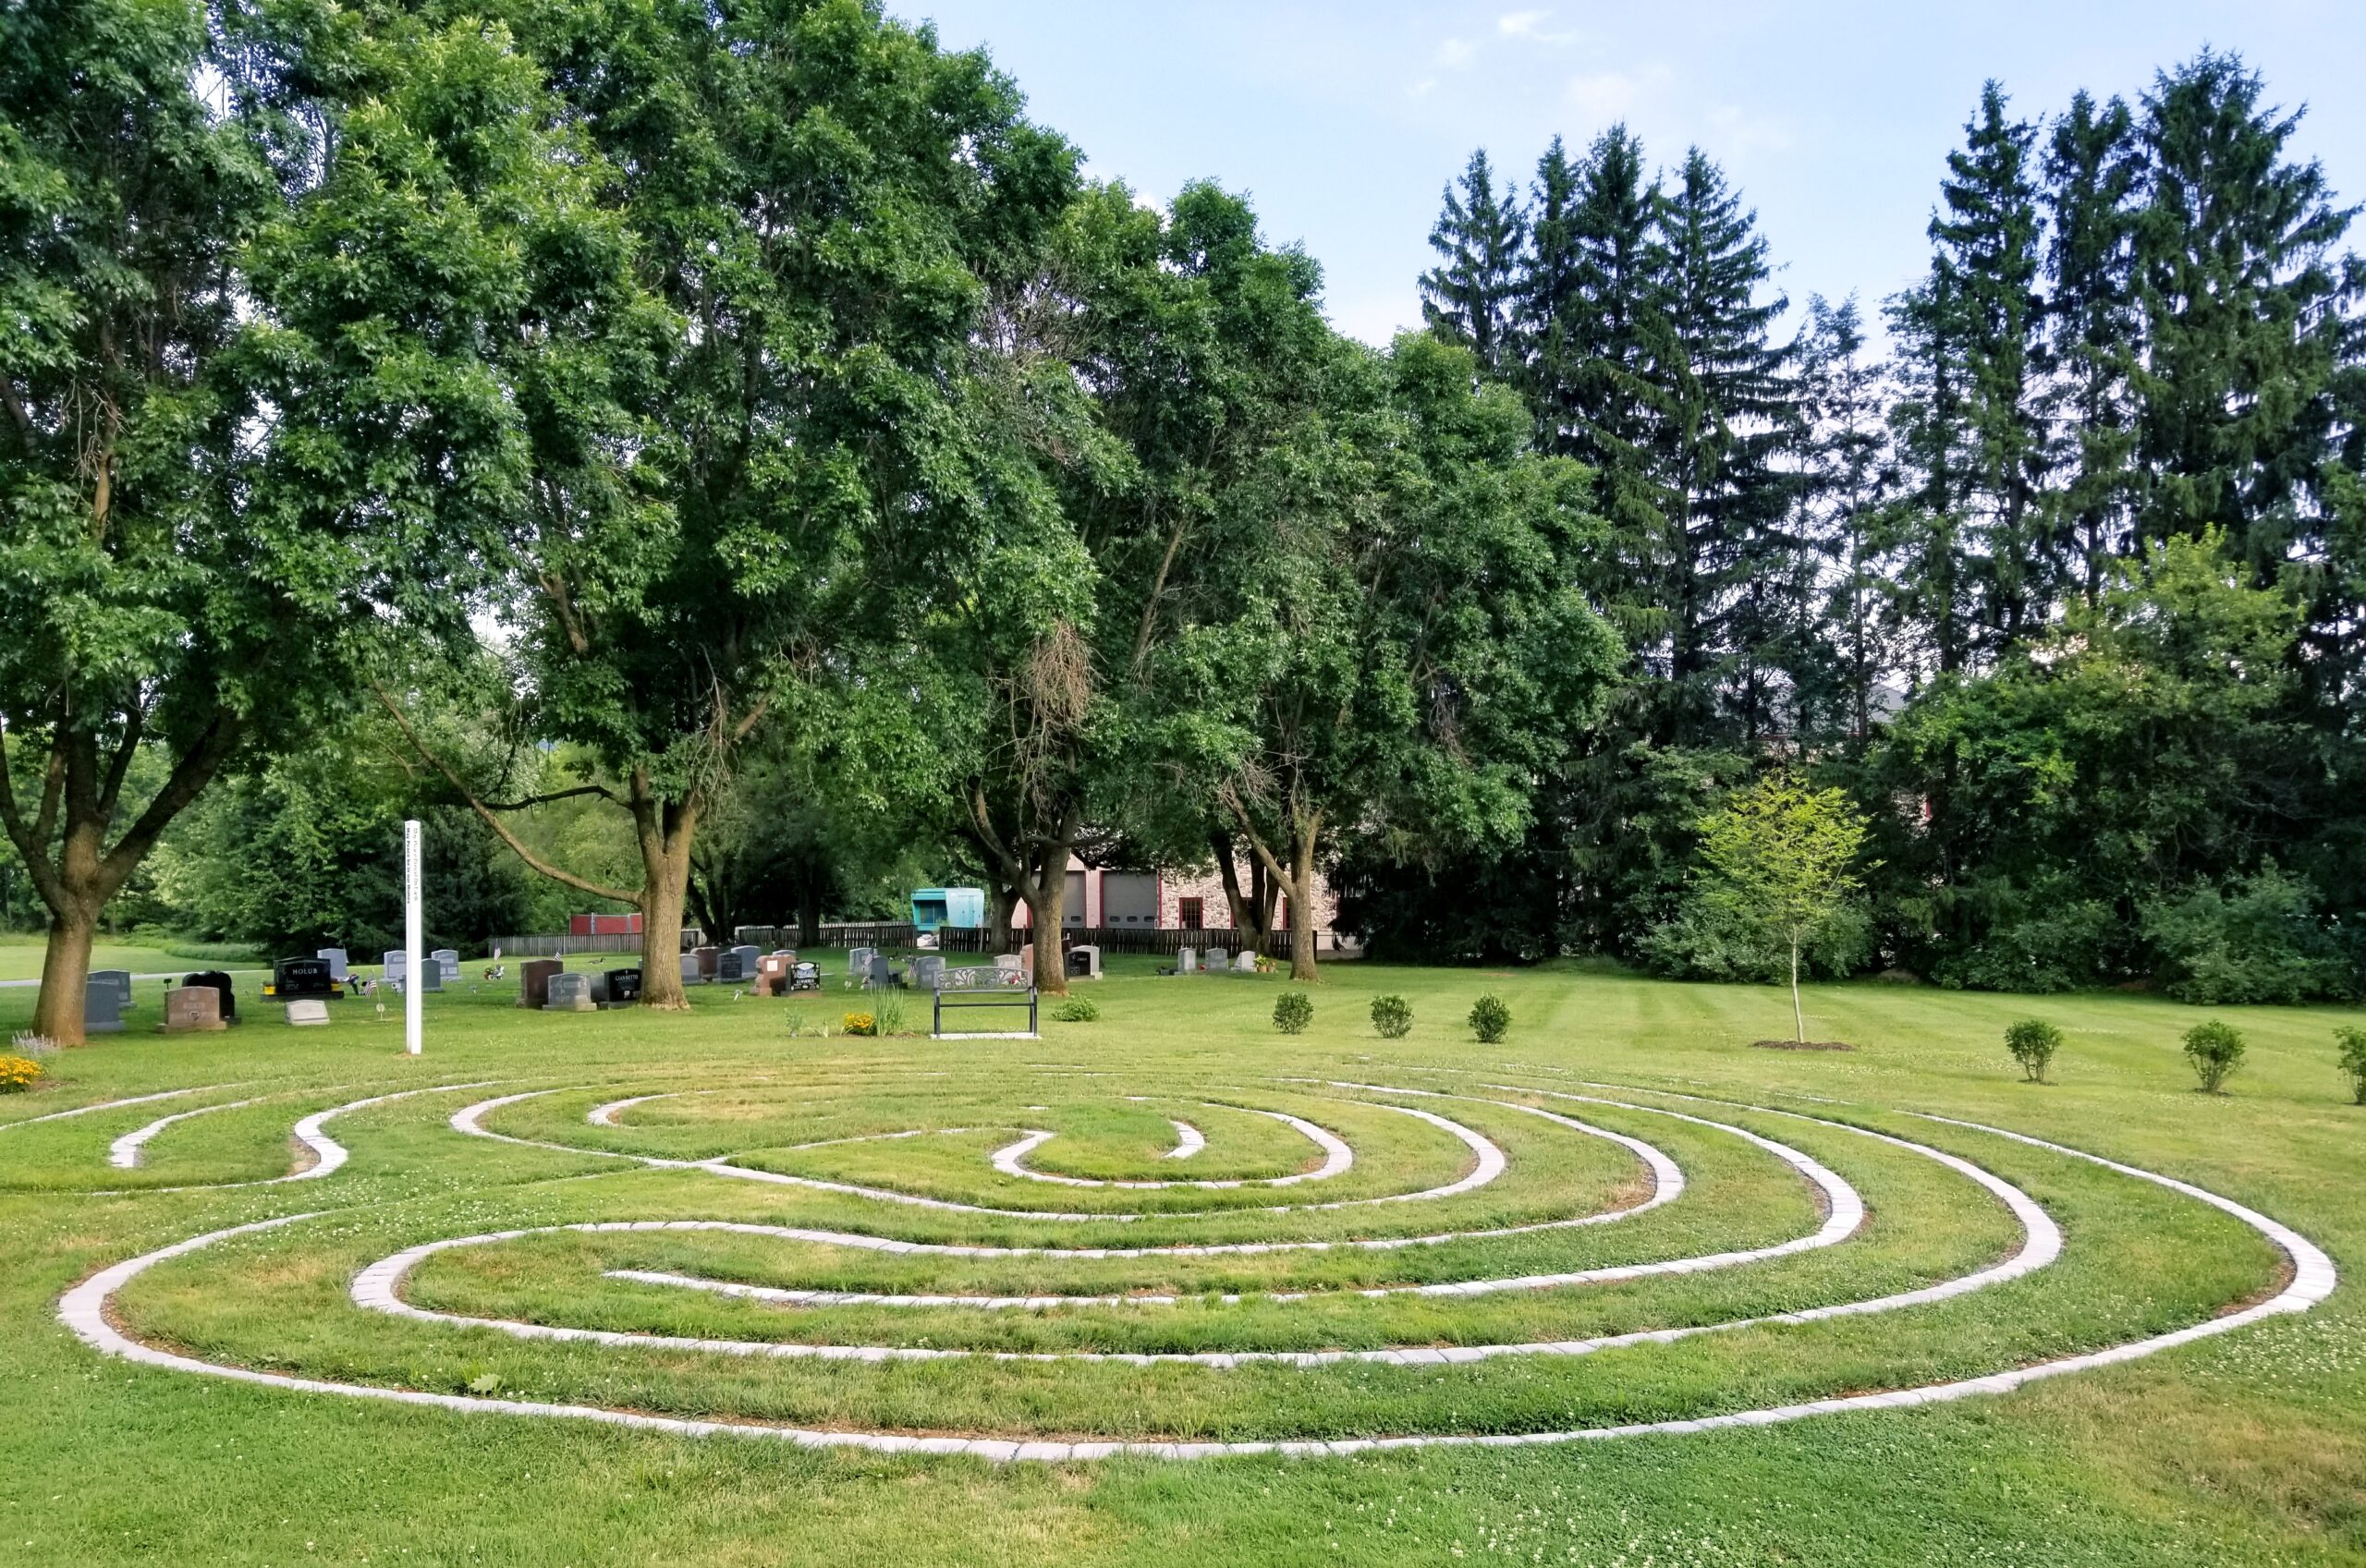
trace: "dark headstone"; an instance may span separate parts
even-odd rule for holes
[[[219,1016],[226,1023],[236,1022],[238,1015],[234,987],[231,976],[225,971],[205,971],[185,975],[182,983],[184,987],[204,987],[217,991],[220,998]]]
[[[564,966],[560,961],[553,959],[528,960],[520,966],[519,1007],[540,1010],[548,1003],[548,986],[551,978],[563,971]]]
[[[589,986],[591,999],[595,1005],[606,1005],[611,1002],[608,971],[601,969],[585,972],[585,978]]]
[[[328,1000],[340,994],[327,962],[316,957],[282,958],[274,964],[271,993],[273,1000],[283,1003],[302,1000]]]
[[[607,971],[609,993],[612,1005],[638,1003],[641,991],[642,971],[638,968],[617,968]]]
[[[422,993],[441,991],[444,986],[445,971],[441,964],[431,955],[421,964],[418,978]]]
[[[718,978],[722,953],[720,948],[713,946],[701,946],[693,950],[691,955],[696,961],[701,978],[705,980],[713,980]]]

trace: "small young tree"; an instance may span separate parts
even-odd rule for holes
[[[2055,1025],[2040,1019],[2024,1019],[2008,1026],[2005,1037],[2008,1051],[2023,1069],[2028,1082],[2045,1083],[2049,1064],[2063,1043],[2062,1032]]]
[[[1718,909],[1787,951],[1797,1040],[1806,1041],[1799,986],[1800,950],[1842,914],[1860,885],[1856,865],[1866,835],[1866,821],[1839,789],[1811,790],[1782,775],[1772,775],[1737,793],[1701,823],[1703,874],[1701,894]]]
[[[2343,1027],[2336,1029],[2336,1039],[2339,1051],[2338,1061],[2342,1071],[2350,1080],[2355,1104],[2366,1107],[2366,1028]]]
[[[1490,1044],[1499,1043],[1506,1037],[1511,1022],[1511,1013],[1507,1003],[1494,994],[1486,994],[1478,999],[1469,1015],[1469,1022],[1476,1037],[1481,1042]]]
[[[2185,1037],[2183,1051],[2199,1076],[2201,1091],[2212,1095],[2222,1093],[2224,1082],[2237,1070],[2248,1047],[2239,1032],[2226,1023],[2213,1019],[2195,1026]]]

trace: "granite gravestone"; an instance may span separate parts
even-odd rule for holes
[[[445,971],[441,963],[431,955],[420,966],[419,980],[422,993],[440,992],[444,986]]]
[[[440,949],[432,951],[429,956],[439,971],[438,978],[441,982],[457,984],[459,978],[459,956],[456,949]]]
[[[548,1001],[548,986],[551,978],[564,970],[563,963],[555,959],[528,960],[520,966],[519,997],[518,1005],[522,1008],[540,1010]]]
[[[637,967],[616,968],[607,972],[611,1005],[636,1004],[640,999],[642,980],[642,971]]]
[[[611,1001],[609,973],[606,969],[585,971],[591,1000],[597,1006],[606,1006]]]
[[[549,987],[549,999],[543,1010],[567,1012],[596,1012],[596,1005],[590,993],[590,976],[579,973],[563,973],[552,978]]]
[[[933,991],[943,989],[945,966],[942,956],[935,954],[921,954],[914,959],[911,970],[911,985],[915,990]]]
[[[317,950],[315,956],[328,965],[331,978],[339,982],[350,981],[349,956],[346,949],[332,947]]]
[[[1253,952],[1244,951],[1236,956],[1233,962],[1234,971],[1240,973],[1254,973],[1257,969],[1257,956]]]
[[[217,991],[219,997],[219,1016],[225,1024],[237,1022],[238,1014],[232,977],[225,971],[205,971],[185,975],[182,983],[184,987],[204,987]]]
[[[1196,972],[1198,968],[1198,956],[1196,949],[1189,946],[1182,946],[1177,948],[1176,969],[1177,974],[1189,974]]]
[[[278,960],[274,964],[270,994],[274,1000],[284,1003],[306,1000],[329,1000],[339,994],[327,963],[318,957],[298,957]]]
[[[114,984],[92,976],[86,982],[84,1029],[86,1035],[109,1034],[124,1031],[124,1024],[121,1015],[121,994]]]
[[[385,980],[399,990],[408,977],[409,954],[407,950],[395,950],[384,953],[383,962],[383,970]]]
[[[287,1020],[291,1027],[318,1027],[326,1025],[331,1021],[325,1001],[317,999],[302,999],[287,1003],[286,1009]]]
[[[131,973],[122,969],[102,969],[91,971],[88,976],[89,984],[105,986],[115,991],[118,1014],[132,1010],[134,1006]]]
[[[680,981],[685,986],[702,984],[705,978],[698,955],[694,953],[684,953],[680,958]]]
[[[223,993],[208,985],[186,983],[166,992],[164,1027],[167,1033],[217,1031],[226,1027],[221,1014]]]
[[[692,954],[696,961],[701,980],[712,981],[718,978],[722,951],[718,946],[701,946],[693,950]]]

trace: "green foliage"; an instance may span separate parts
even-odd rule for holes
[[[1391,993],[1376,996],[1371,1003],[1370,1015],[1375,1031],[1384,1039],[1400,1039],[1409,1034],[1412,1024],[1412,1008],[1403,996]]]
[[[2366,1028],[2345,1025],[2335,1031],[2338,1065],[2345,1076],[2350,1079],[2354,1104],[2366,1106]]]
[[[2182,1050],[2199,1077],[2202,1093],[2220,1094],[2225,1081],[2237,1070],[2248,1049],[2241,1034],[2231,1026],[2215,1019],[2199,1024],[2186,1033]]]
[[[1276,998],[1272,1015],[1274,1026],[1278,1031],[1287,1035],[1299,1035],[1310,1026],[1314,1016],[1314,1006],[1312,997],[1301,990],[1290,989]]]
[[[2004,1035],[2008,1051],[2021,1066],[2028,1081],[2044,1083],[2050,1064],[2063,1044],[2063,1034],[2055,1025],[2041,1019],[2023,1019],[2009,1025]]]
[[[1499,1044],[1507,1035],[1512,1020],[1510,1006],[1501,998],[1491,993],[1480,997],[1470,1010],[1468,1020],[1475,1036],[1482,1044]]]
[[[1057,1021],[1071,1023],[1090,1023],[1097,1021],[1101,1015],[1098,1005],[1089,998],[1072,997],[1059,1003],[1053,1009],[1052,1015]]]
[[[2315,917],[2315,890],[2269,862],[2254,874],[2222,888],[2207,886],[2142,910],[2141,931],[2158,956],[2168,994],[2200,1004],[2292,1004],[2354,995],[2357,975]]]

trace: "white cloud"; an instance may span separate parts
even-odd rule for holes
[[[1793,138],[1788,125],[1778,117],[1757,115],[1736,105],[1726,104],[1712,110],[1708,117],[1716,147],[1723,152],[1740,153],[1762,151],[1781,152],[1790,148]]]
[[[1449,69],[1467,69],[1479,53],[1480,45],[1477,41],[1454,38],[1448,38],[1440,45],[1437,55],[1438,64]]]
[[[1562,45],[1577,42],[1580,35],[1573,30],[1547,31],[1543,26],[1554,14],[1548,10],[1523,10],[1505,14],[1498,18],[1497,30],[1502,36],[1554,45]]]
[[[1639,73],[1613,71],[1583,75],[1572,79],[1566,91],[1566,100],[1579,115],[1595,121],[1616,120],[1633,114],[1636,109],[1659,94],[1673,79],[1673,74],[1665,66],[1653,66]]]

